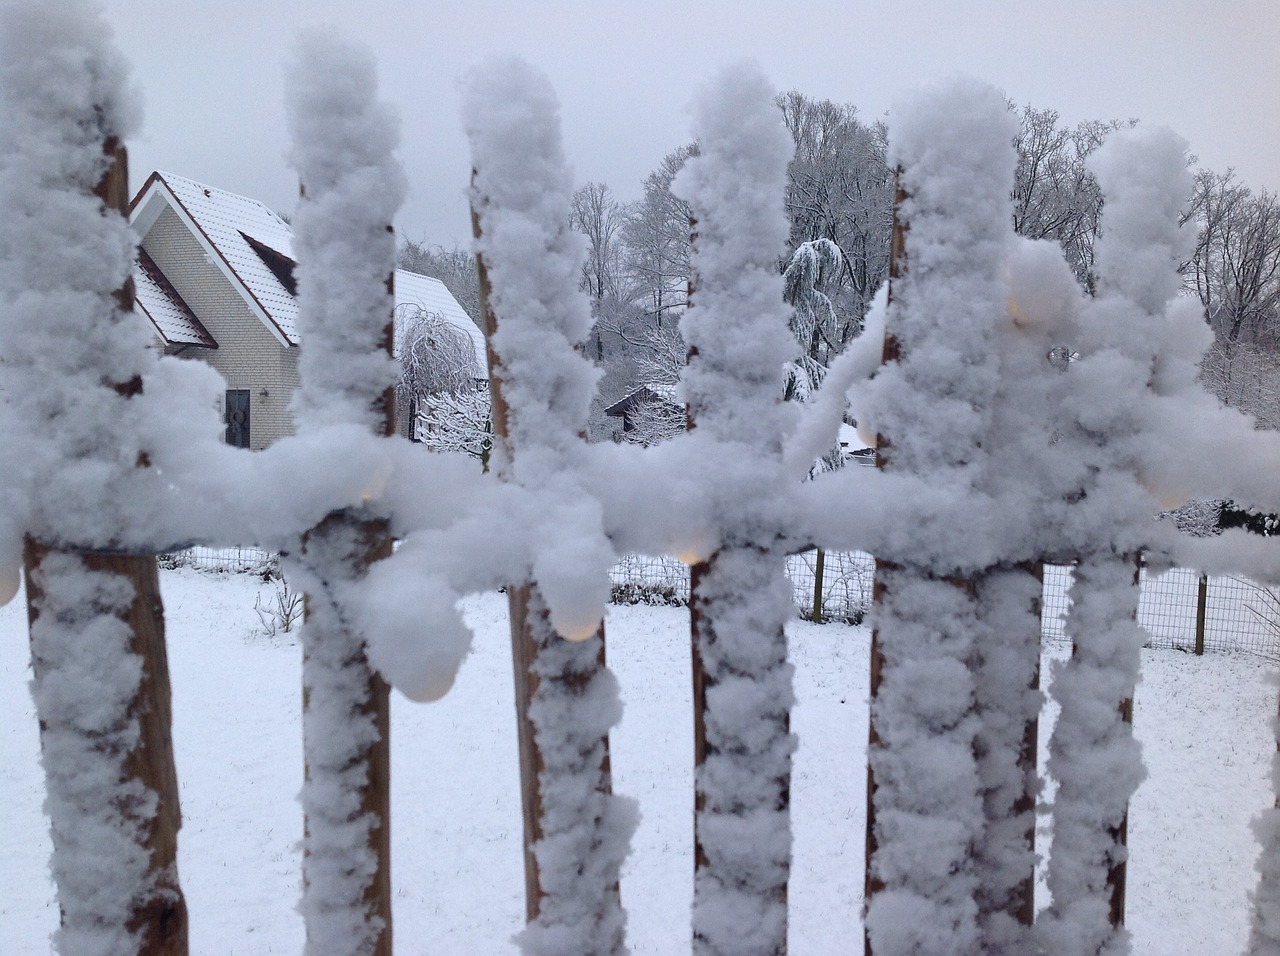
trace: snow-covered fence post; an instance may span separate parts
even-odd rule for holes
[[[1178,229],[1190,184],[1183,142],[1167,130],[1117,131],[1089,160],[1107,202],[1097,248],[1098,294],[1083,312],[1075,344],[1082,356],[1061,379],[1061,446],[1074,453],[1076,479],[1060,520],[1078,557],[1066,627],[1075,649],[1070,660],[1055,667],[1052,692],[1062,709],[1050,742],[1049,770],[1059,783],[1052,814],[1054,838],[1046,876],[1054,901],[1037,922],[1042,945],[1066,956],[1090,956],[1128,945],[1123,923],[1125,832],[1128,800],[1145,775],[1130,723],[1144,633],[1135,620],[1139,596],[1136,557],[1154,534],[1149,516],[1160,509],[1150,486],[1161,483],[1160,461],[1169,454],[1158,446],[1171,432],[1162,389],[1171,386],[1163,352],[1180,350],[1169,342],[1181,279],[1176,271],[1191,237]]]
[[[944,495],[910,539],[912,545],[877,566],[869,763],[866,951],[880,956],[924,952],[975,953],[986,950],[986,915],[979,910],[984,877],[974,851],[988,835],[986,783],[980,761],[982,680],[975,668],[990,626],[982,573],[1002,557],[979,546],[992,468],[986,456],[999,383],[996,330],[1007,300],[1001,277],[1010,233],[1008,199],[1014,164],[1011,121],[998,92],[964,84],[920,95],[896,116],[892,147],[900,172],[890,332],[885,348],[886,364],[870,384],[861,409],[883,435],[880,451],[885,474],[912,477]],[[976,523],[974,528],[944,527],[962,520]]]
[[[616,681],[606,666],[601,610],[608,597],[612,551],[603,535],[601,509],[579,482],[587,451],[583,433],[597,372],[576,349],[590,328],[589,307],[576,288],[583,243],[568,227],[572,184],[561,146],[556,98],[545,78],[520,61],[496,61],[473,75],[466,91],[465,120],[473,154],[472,213],[489,355],[495,438],[492,460],[499,479],[532,496],[545,536],[529,567],[529,578],[509,585],[524,825],[527,927],[517,940],[528,954],[612,954],[625,952],[625,919],[617,880],[636,818],[633,804],[612,794],[607,731],[622,716]]]
[[[1273,791],[1276,795],[1273,806],[1262,813],[1253,823],[1253,830],[1260,844],[1260,855],[1256,865],[1259,877],[1253,896],[1253,910],[1251,930],[1247,951],[1248,956],[1280,956],[1280,713],[1272,727],[1277,737],[1276,751],[1271,760],[1271,779]]]
[[[696,460],[714,463],[700,476],[714,511],[708,522],[720,537],[714,551],[691,566],[691,618],[693,653],[696,782],[695,821],[694,953],[782,955],[787,947],[787,892],[791,847],[790,810],[792,667],[788,662],[784,624],[792,614],[791,588],[785,574],[787,507],[794,484],[783,462],[783,441],[794,428],[798,409],[782,400],[780,370],[794,348],[777,264],[788,232],[783,202],[786,169],[793,147],[780,121],[768,83],[753,67],[726,70],[695,105],[695,134],[702,150],[679,175],[672,188],[690,203],[696,222],[691,251],[691,306],[680,322],[691,355],[683,380],[693,442],[705,445]]]
[[[145,325],[132,314],[133,292],[129,274],[135,240],[124,215],[128,200],[127,161],[122,139],[133,127],[133,102],[125,86],[126,67],[109,41],[110,28],[90,4],[7,4],[0,27],[0,203],[6,211],[0,233],[0,349],[3,359],[6,454],[21,487],[4,489],[18,516],[7,521],[27,533],[24,553],[34,678],[32,687],[40,729],[61,927],[53,940],[58,951],[176,956],[187,952],[187,914],[175,867],[180,814],[170,735],[170,694],[156,563],[146,523],[155,489],[141,480],[150,470],[141,379],[149,361]]]
[[[362,435],[394,435],[394,386],[399,374],[392,359],[395,243],[391,222],[405,190],[403,174],[392,153],[398,139],[398,122],[377,96],[376,70],[371,56],[320,33],[302,40],[288,76],[288,106],[292,140],[291,160],[298,172],[302,198],[296,220],[300,324],[305,340],[295,404],[301,440],[316,440],[315,467],[324,467],[325,456],[346,453],[333,445],[348,437],[358,449]],[[290,576],[306,591],[306,617],[302,628],[306,778],[301,796],[306,818],[302,911],[306,925],[308,954],[390,954],[392,944],[390,850],[388,685],[370,663],[365,635],[354,625],[350,602],[372,563],[391,554],[389,524],[378,498],[377,477],[371,474],[365,506],[337,508],[303,535],[298,554],[284,558]]]

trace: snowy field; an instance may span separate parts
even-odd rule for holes
[[[162,571],[174,692],[174,733],[183,805],[179,867],[190,910],[192,952],[201,956],[245,956],[302,951],[302,922],[296,912],[301,817],[294,798],[301,780],[299,649],[292,641],[262,637],[252,605],[262,585],[256,576]],[[1248,656],[1146,652],[1135,718],[1150,774],[1131,806],[1129,908],[1135,954],[1219,956],[1243,950],[1256,849],[1247,824],[1271,799],[1266,780],[1275,696],[1266,665]],[[393,718],[393,820],[396,949],[407,956],[515,953],[508,940],[521,926],[523,910],[515,736],[504,597],[494,594],[470,599],[467,614],[479,637],[452,693],[437,705],[412,705],[397,697]],[[692,750],[687,611],[667,608],[615,607],[608,616],[610,662],[621,680],[627,710],[612,740],[616,788],[640,800],[643,818],[623,881],[633,953],[688,953],[687,918],[692,892],[690,836]],[[793,722],[800,739],[794,786],[795,847],[790,944],[794,956],[825,956],[860,948],[868,644],[866,629],[798,622],[790,630],[799,704]],[[46,864],[49,850],[42,811],[37,727],[31,710],[25,612],[21,598],[0,611],[0,761],[4,800],[0,823],[0,954],[43,954],[58,917]]]

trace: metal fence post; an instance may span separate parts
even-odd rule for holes
[[[1198,656],[1202,656],[1205,649],[1205,637],[1207,610],[1208,575],[1203,573],[1199,576],[1197,603],[1195,640],[1194,653]]]
[[[819,548],[816,551],[814,579],[812,621],[816,624],[823,624],[823,592],[824,562],[825,554],[823,549]]]

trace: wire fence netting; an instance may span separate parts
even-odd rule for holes
[[[1149,646],[1189,650],[1197,649],[1245,651],[1280,660],[1280,591],[1237,576],[1202,575],[1195,570],[1176,568],[1153,574],[1144,567],[1139,574],[1141,591],[1138,619],[1149,636]],[[787,557],[787,570],[800,616],[813,621],[816,596],[820,609],[818,620],[860,624],[871,610],[875,565],[874,557],[864,552],[822,552],[820,579],[818,552],[810,551]],[[612,568],[612,600],[620,604],[684,605],[690,600],[689,568],[671,556],[628,555]],[[161,557],[162,564],[216,571],[258,573],[267,576],[278,574],[278,555],[260,548],[195,548]],[[1068,641],[1064,626],[1073,571],[1070,565],[1046,565],[1043,570],[1042,635],[1048,641]]]

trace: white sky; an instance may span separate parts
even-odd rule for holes
[[[375,50],[383,93],[402,113],[402,149],[412,190],[397,225],[403,236],[447,244],[470,237],[465,195],[470,161],[458,114],[458,79],[496,53],[518,53],[547,73],[560,94],[566,146],[579,181],[604,180],[624,199],[638,196],[641,179],[689,135],[687,105],[698,86],[722,64],[749,56],[759,61],[777,88],[856,104],[867,119],[889,112],[897,95],[921,83],[961,71],[986,79],[1017,102],[1058,109],[1066,120],[1134,117],[1172,127],[1189,140],[1202,165],[1234,168],[1251,187],[1280,188],[1280,0],[804,0],[795,4],[752,0],[695,0],[514,2],[510,0],[363,0],[105,0],[144,97],[146,126],[130,144],[134,188],[157,167],[262,200],[282,213],[293,209],[296,183],[284,160],[283,67],[299,28],[327,23]]]

